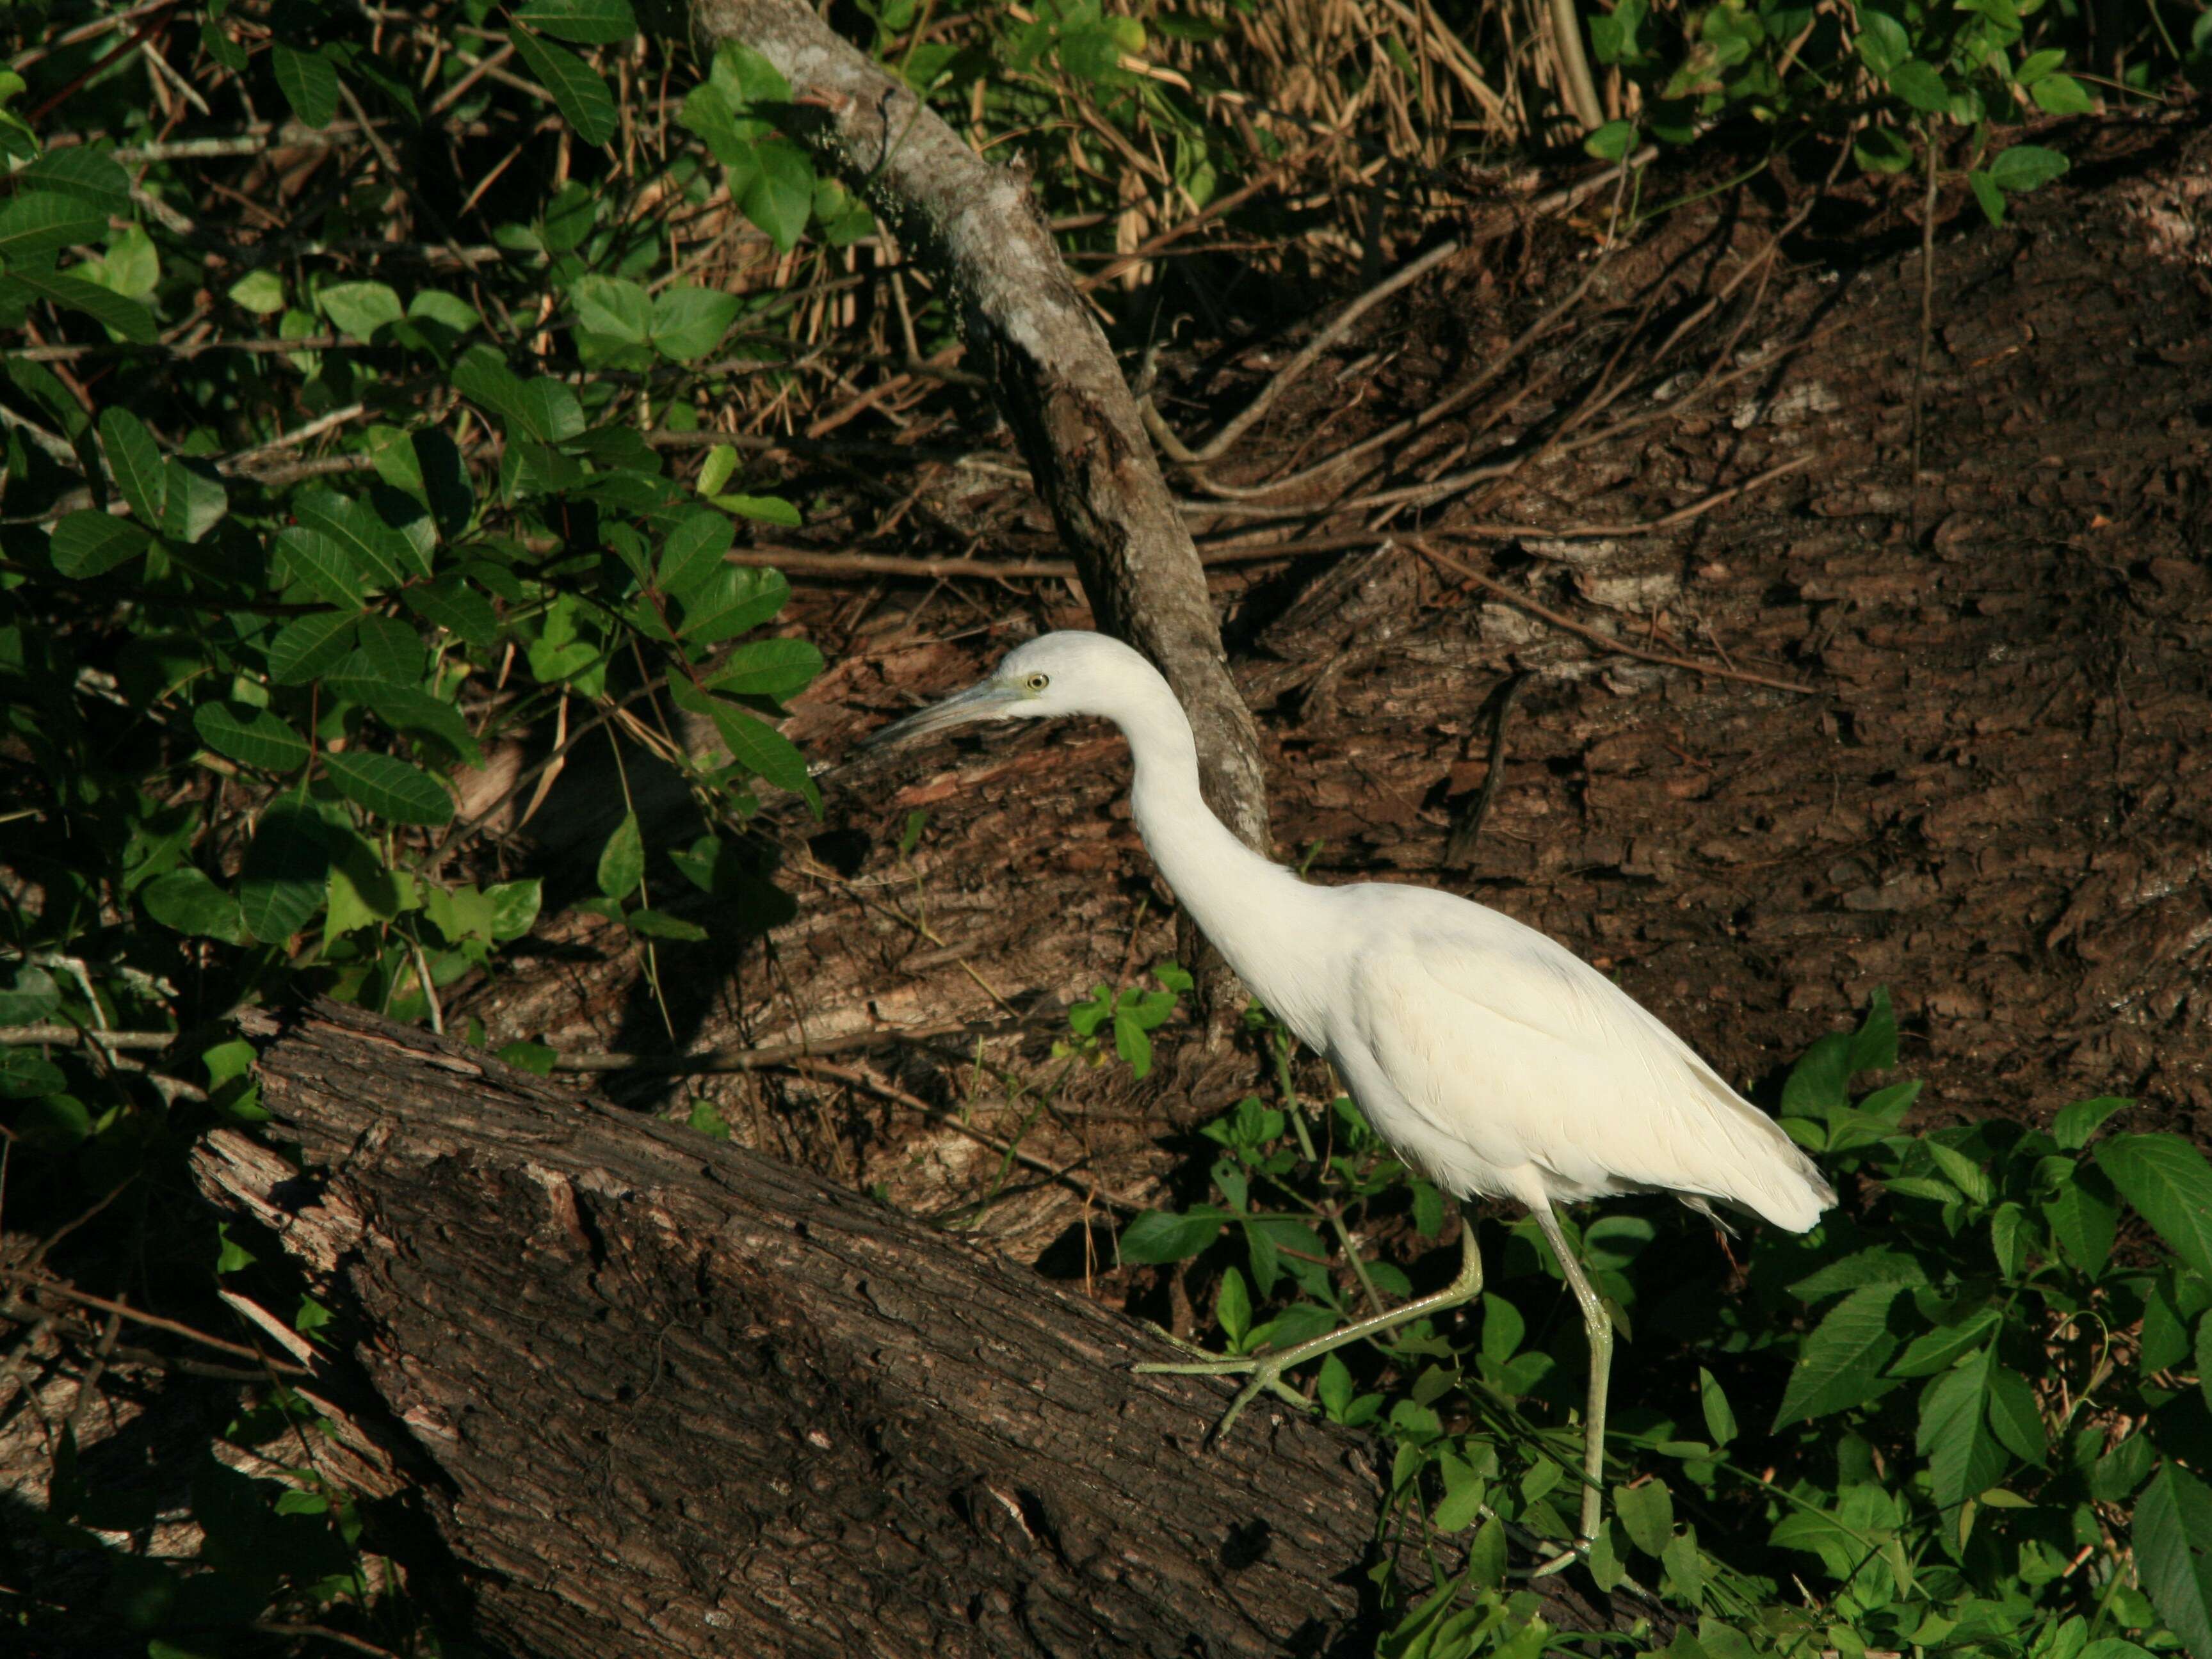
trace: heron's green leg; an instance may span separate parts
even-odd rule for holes
[[[1603,1443],[1613,1335],[1610,1316],[1565,1241],[1556,1218],[1547,1205],[1534,1210],[1581,1308],[1589,1347],[1589,1377],[1585,1414],[1584,1480],[1577,1547],[1536,1570],[1539,1576],[1568,1565],[1594,1539],[1601,1519],[1603,1486]]]
[[[1260,1356],[1218,1357],[1194,1362],[1143,1362],[1131,1368],[1138,1372],[1156,1374],[1229,1375],[1249,1373],[1249,1380],[1234,1398],[1212,1432],[1215,1440],[1226,1434],[1246,1406],[1262,1391],[1275,1391],[1304,1408],[1308,1402],[1281,1382],[1289,1370],[1336,1349],[1419,1318],[1473,1300],[1482,1293],[1483,1272],[1472,1220],[1462,1217],[1462,1264],[1459,1274],[1446,1288],[1382,1313],[1358,1320],[1327,1335],[1278,1353]]]

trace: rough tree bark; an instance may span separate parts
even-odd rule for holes
[[[301,1168],[250,1136],[220,1131],[197,1157],[203,1190],[268,1225],[342,1316],[345,1343],[388,1415],[380,1432],[416,1479],[436,1531],[473,1582],[481,1634],[528,1654],[1212,1655],[1319,1653],[1361,1643],[1359,1593],[1382,1494],[1365,1441],[1282,1408],[1255,1408],[1220,1450],[1201,1445],[1224,1395],[1219,1384],[1131,1374],[1130,1361],[1170,1352],[1146,1329],[877,1204],[680,1127],[579,1098],[457,1044],[326,1004],[279,1021],[255,1014],[264,1104],[303,1151]]]
[[[1147,443],[1137,407],[1101,330],[1073,283],[1020,176],[984,162],[907,88],[843,40],[799,0],[695,0],[693,19],[708,41],[739,40],[774,63],[793,90],[791,130],[891,222],[902,243],[934,263],[956,294],[969,343],[987,366],[1000,407],[1076,562],[1100,625],[1146,651],[1169,679],[1194,723],[1207,800],[1247,843],[1268,851],[1267,810],[1255,722],[1230,677],[1198,555]]]

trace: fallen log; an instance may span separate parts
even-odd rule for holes
[[[330,1005],[245,1022],[262,1039],[261,1100],[299,1160],[246,1134],[220,1130],[197,1153],[196,1176],[210,1196],[265,1224],[338,1314],[354,1398],[373,1396],[394,1462],[413,1474],[429,1523],[471,1585],[479,1638],[527,1654],[1267,1655],[1364,1649],[1363,1600],[1383,1492],[1367,1440],[1281,1407],[1255,1406],[1222,1448],[1203,1444],[1226,1390],[1216,1383],[1132,1374],[1130,1362],[1172,1352],[1160,1335],[940,1231],[692,1130],[579,1096],[454,1042]]]

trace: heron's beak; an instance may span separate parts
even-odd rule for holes
[[[862,741],[860,749],[872,751],[977,721],[1004,717],[1009,706],[1018,699],[1018,692],[996,680],[986,680],[882,729]]]

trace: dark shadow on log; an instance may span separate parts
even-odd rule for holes
[[[536,1654],[1263,1655],[1362,1651],[1372,1646],[1364,1594],[1382,1494],[1368,1441],[1280,1408],[1255,1407],[1223,1450],[1202,1445],[1225,1391],[1219,1384],[1132,1375],[1130,1362],[1171,1352],[1159,1335],[947,1234],[681,1127],[582,1099],[454,1043],[327,1005],[278,1020],[257,1014],[264,1103],[304,1155],[299,1169],[256,1139],[222,1130],[197,1156],[198,1180],[218,1202],[259,1218],[342,1311],[343,1341],[380,1403],[394,1461],[416,1470],[430,1523],[474,1583],[481,1636]],[[1548,1605],[1554,1623],[1589,1624],[1589,1608]]]

